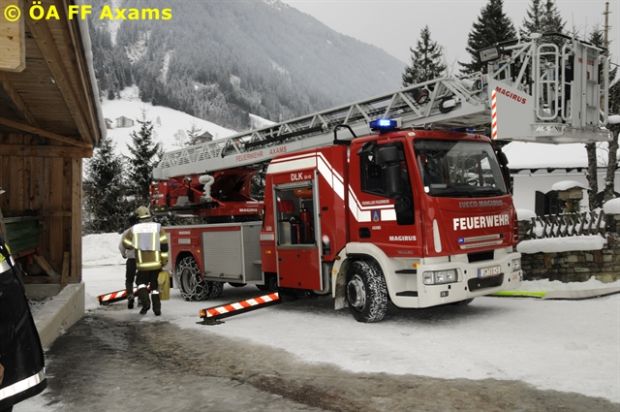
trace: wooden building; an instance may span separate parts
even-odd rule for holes
[[[66,284],[81,282],[82,200],[83,158],[90,157],[94,148],[105,133],[105,125],[101,117],[97,88],[93,73],[90,41],[86,24],[78,19],[67,19],[67,10],[72,0],[52,0],[44,3],[55,5],[60,14],[60,20],[33,21],[27,17],[12,25],[0,18],[0,186],[6,193],[0,196],[0,207],[4,214],[8,239],[22,236],[15,248],[23,263],[29,267],[33,276],[26,277],[32,282]],[[17,53],[23,48],[22,63],[12,66],[2,49]],[[0,0],[0,10],[9,3],[5,0]]]

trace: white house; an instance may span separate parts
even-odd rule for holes
[[[587,167],[587,154],[584,144],[563,144],[559,145],[535,143],[511,142],[502,149],[508,157],[513,183],[513,197],[516,209],[528,209],[540,214],[552,213],[557,212],[556,193],[551,187],[558,182],[569,180],[581,183],[586,188],[588,184],[586,179]],[[598,180],[600,192],[604,184],[607,158],[606,144],[599,144],[598,154],[599,166]],[[620,193],[620,169],[616,168],[615,177],[615,191]],[[584,198],[581,202],[582,210],[588,210],[588,195],[584,192]]]

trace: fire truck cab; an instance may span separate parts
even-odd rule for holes
[[[390,127],[377,134],[354,139],[348,144],[338,144],[274,159],[268,167],[265,195],[265,215],[260,236],[262,270],[268,275],[276,275],[279,287],[312,290],[318,293],[332,293],[338,308],[348,304],[358,320],[373,321],[383,317],[388,299],[398,307],[412,308],[464,301],[504,288],[518,285],[521,277],[519,253],[514,252],[514,208],[500,167],[489,138],[455,132],[415,130],[394,130]]]

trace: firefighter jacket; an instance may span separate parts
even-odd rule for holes
[[[135,259],[135,250],[126,248],[123,240],[131,230],[131,228],[128,228],[122,235],[121,240],[119,243],[119,250],[123,258],[130,259]]]
[[[47,385],[44,372],[44,358],[39,336],[30,311],[23,286],[11,259],[8,253],[8,249],[0,235],[0,378],[0,410],[8,409],[13,405],[22,400],[40,393]]]
[[[135,225],[123,235],[122,242],[125,248],[129,250],[135,250],[136,266],[138,271],[148,271],[159,270],[168,263],[168,236],[159,223],[149,222],[145,223],[139,223]]]

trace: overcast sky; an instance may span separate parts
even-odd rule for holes
[[[301,11],[311,15],[337,31],[381,48],[402,61],[408,63],[410,58],[409,47],[416,43],[421,29],[425,24],[429,25],[432,38],[443,46],[448,64],[458,70],[457,61],[470,61],[465,50],[468,32],[488,0],[282,0]],[[589,32],[594,25],[602,26],[605,0],[556,0],[559,10],[567,22],[566,29],[576,27],[580,33]],[[620,52],[620,44],[618,32],[620,27],[620,0],[610,0],[611,49],[613,62],[618,63]],[[516,26],[520,28],[531,0],[504,0],[505,11]]]

